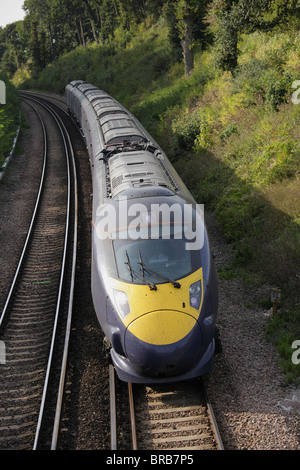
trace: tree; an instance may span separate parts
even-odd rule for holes
[[[278,25],[285,23],[288,17],[296,12],[298,0],[214,0],[212,6],[215,10],[217,18],[219,18],[220,24],[215,38],[219,51],[219,57],[218,62],[220,67],[224,70],[230,70],[233,75],[238,64],[238,35],[241,33],[249,33],[258,30],[267,31],[272,29]]]
[[[0,54],[1,68],[6,71],[9,76],[13,75],[17,69],[22,67],[26,63],[27,57],[27,50],[28,38],[25,30],[23,21],[18,21],[13,23],[9,24],[4,28],[0,28]]]
[[[32,58],[32,69],[34,74],[36,74],[42,69],[41,52],[39,40],[38,35],[38,26],[36,21],[35,20],[31,22],[31,24],[30,45]]]
[[[205,33],[205,28],[204,19],[207,12],[208,4],[208,0],[198,1],[200,0],[174,0],[172,5],[177,24],[176,25],[182,48],[185,67],[185,74],[188,75],[193,71],[194,65],[195,28],[197,25],[198,39],[203,40]]]
[[[48,45],[52,61],[55,56],[54,50],[53,29],[52,23],[51,12],[52,0],[25,0],[23,7],[28,16],[28,20],[33,22],[35,24],[31,26],[31,42],[36,41],[35,48],[39,47],[38,46],[38,32],[43,28],[47,33]],[[35,28],[36,28],[36,36],[34,40],[32,36]]]

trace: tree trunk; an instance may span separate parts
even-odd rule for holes
[[[181,39],[181,44],[183,49],[183,53],[185,68],[185,74],[186,76],[190,75],[193,70],[194,66],[194,56],[192,48],[193,36],[192,30],[193,28],[194,21],[192,16],[186,16],[184,19],[185,26],[184,27],[184,33],[182,41]]]
[[[93,36],[96,43],[99,44],[99,42],[97,34],[95,29],[95,25],[94,20],[90,19],[89,20],[91,24]]]
[[[80,30],[79,23],[78,25],[77,19],[78,18],[74,17],[74,22],[76,27],[78,39],[78,44],[81,45],[82,45],[82,40]]]
[[[54,48],[53,43],[53,37],[51,25],[49,23],[48,27],[50,43],[50,47],[51,63],[54,60],[55,56]]]
[[[80,30],[82,42],[82,44],[84,47],[85,49],[86,45],[85,38],[84,34],[83,27],[81,19],[79,21],[80,26]]]

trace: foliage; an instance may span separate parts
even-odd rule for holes
[[[196,41],[204,47],[207,39],[207,28],[208,24],[205,20],[208,10],[209,1],[207,0],[199,2],[198,0],[172,0],[170,3],[173,13],[173,17],[176,21],[175,26],[179,34],[179,38],[183,49],[183,54],[185,66],[185,74],[189,75],[194,68],[194,49]]]
[[[200,149],[207,149],[209,146],[209,132],[210,118],[208,113],[205,108],[200,110],[197,108],[192,111],[187,110],[186,113],[181,115],[179,119],[173,121],[172,130],[177,139],[177,144],[180,148],[184,148],[188,149],[192,147]]]
[[[0,67],[11,77],[22,66],[29,65],[32,72],[36,74],[46,66],[78,46],[87,47],[89,43],[103,44],[111,40],[115,33],[118,34],[118,30],[130,31],[131,27],[144,21],[149,13],[157,17],[164,2],[160,0],[150,0],[141,2],[137,0],[104,0],[100,2],[95,0],[86,0],[82,2],[78,0],[24,0],[24,8],[26,15],[25,20],[8,25],[4,28],[0,28]]]
[[[285,380],[287,384],[293,383],[300,384],[300,364],[294,364],[291,359],[292,355],[295,351],[292,347],[294,341],[299,340],[300,334],[300,304],[282,310],[274,317],[270,320],[266,326],[266,330],[267,338],[274,343],[277,347],[281,357],[280,364],[282,371],[285,375]]]
[[[161,79],[166,72],[174,63],[172,50],[167,39],[167,32],[163,24],[148,27],[140,25],[128,32],[132,38],[127,40],[124,48],[124,37],[121,33],[107,44],[90,44],[85,48],[81,46],[48,66],[40,73],[37,79],[31,78],[22,84],[27,87],[36,87],[42,89],[63,92],[66,84],[73,79],[78,78],[88,81],[118,97],[125,105],[129,105],[132,100],[143,93],[146,88],[152,87],[152,84]]]
[[[261,59],[254,58],[238,67],[233,82],[235,90],[244,91],[249,95],[249,104],[259,97],[262,99],[268,109],[276,111],[282,103],[287,103],[293,81],[293,77],[290,70],[284,70],[282,66],[272,67],[272,61],[261,58]]]
[[[5,158],[9,155],[19,122],[19,98],[16,90],[9,82],[6,75],[0,72],[0,80],[4,81],[6,85],[6,104],[0,105],[0,167],[4,162]]]
[[[241,62],[233,78],[227,74],[216,74],[205,83],[197,105],[190,109],[186,106],[176,113],[172,123],[172,153],[177,170],[188,183],[196,197],[215,211],[224,234],[236,249],[236,265],[245,266],[289,291],[292,297],[296,296],[299,289],[299,276],[297,272],[300,261],[299,223],[300,205],[295,203],[299,198],[297,182],[299,177],[300,135],[300,107],[291,103],[291,84],[297,76],[297,69],[285,64],[292,64],[299,39],[298,35],[263,33],[243,36],[243,40],[239,42]],[[201,119],[205,115],[205,139],[208,145],[194,145],[198,136],[204,133],[200,131]],[[174,144],[184,150],[184,160],[178,149],[174,151]],[[194,176],[195,172],[202,176],[200,181]],[[273,260],[281,269],[274,270]],[[213,54],[217,52],[214,47]]]
[[[197,48],[203,49],[214,41],[218,52],[215,57],[219,67],[223,70],[230,70],[233,74],[238,64],[239,52],[237,46],[240,34],[247,32],[273,30],[276,26],[294,22],[296,28],[300,9],[296,0],[218,0],[206,1],[190,0],[142,0],[100,0],[24,0],[25,21],[13,23],[0,30],[0,67],[11,77],[20,69],[26,66],[34,76],[48,65],[78,46],[86,47],[90,44],[107,44],[114,38],[124,47],[132,38],[131,32],[136,26],[151,19],[157,21],[162,14],[167,20],[170,28],[170,36],[176,47],[175,53],[178,60],[178,50],[183,54],[186,74],[190,74],[194,67],[194,54]],[[278,95],[277,87],[273,94]]]
[[[19,21],[6,26],[6,28],[0,28],[0,70],[5,71],[7,75],[11,76],[19,69],[26,64],[28,57],[28,53],[26,49],[28,42],[28,34],[24,25],[24,21]]]
[[[215,9],[216,15],[220,23],[216,37],[216,43],[218,47],[217,64],[224,70],[229,70],[234,74],[238,64],[238,42],[240,34],[246,32],[252,32],[256,30],[264,31],[271,30],[275,27],[286,23],[299,9],[298,0],[290,0],[286,2],[282,0],[224,0],[221,2],[214,0],[211,5]]]

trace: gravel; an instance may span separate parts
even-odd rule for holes
[[[274,347],[266,341],[264,329],[271,312],[255,306],[256,300],[264,298],[272,292],[270,286],[262,286],[256,290],[245,286],[242,280],[237,279],[231,280],[219,279],[219,315],[218,319],[222,348],[221,354],[217,354],[213,370],[206,380],[208,391],[224,442],[225,448],[229,450],[300,450],[300,390],[284,386],[284,377],[280,371],[278,364],[279,357]],[[234,251],[224,240],[213,215],[207,213],[205,217],[210,235],[212,250],[216,255],[215,262],[217,270],[230,266],[234,258]]]
[[[1,268],[0,283],[0,308],[3,308],[8,291],[8,280],[13,278],[24,243],[32,215],[33,207],[39,185],[41,169],[42,153],[41,149],[43,145],[39,135],[35,139],[29,129],[25,129],[17,144],[15,152],[10,163],[5,169],[0,184],[0,264]],[[23,105],[28,121],[28,125],[33,127],[37,125],[34,113],[27,105]]]

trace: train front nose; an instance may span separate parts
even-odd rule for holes
[[[200,326],[195,318],[184,312],[168,310],[160,310],[151,312],[141,316],[130,323],[127,328],[125,335],[125,344],[126,356],[136,370],[146,375],[153,377],[168,377],[185,373],[195,365],[199,359],[202,347],[202,343]]]

